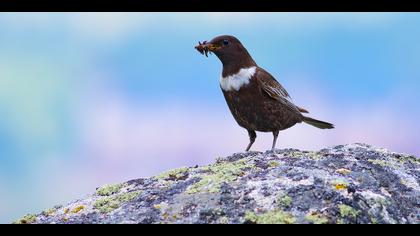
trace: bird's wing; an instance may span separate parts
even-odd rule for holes
[[[262,69],[261,68],[258,72],[257,76],[257,80],[262,90],[272,98],[280,102],[287,107],[291,109],[299,112],[308,113],[305,109],[299,107],[293,104],[290,96],[284,87],[270,74],[266,71]]]

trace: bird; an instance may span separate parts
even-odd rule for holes
[[[333,124],[312,118],[303,114],[309,113],[307,110],[294,104],[289,94],[283,86],[266,70],[258,66],[243,44],[236,37],[229,35],[222,35],[216,37],[209,41],[198,42],[195,49],[208,58],[208,54],[215,54],[221,62],[223,67],[220,79],[220,86],[227,104],[234,118],[239,125],[248,131],[249,141],[245,151],[249,151],[257,137],[256,132],[272,132],[273,136],[272,149],[273,152],[275,149],[279,131],[287,129],[298,123],[304,122],[305,123],[321,129],[330,129],[335,128]]]

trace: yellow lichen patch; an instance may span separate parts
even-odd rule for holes
[[[266,213],[257,215],[253,212],[246,212],[245,217],[245,221],[248,222],[259,224],[293,224],[296,220],[293,216],[292,214],[279,210],[275,210]]]
[[[338,183],[334,185],[335,189],[338,190],[342,190],[347,189],[347,185],[342,183]]]
[[[57,209],[53,208],[46,210],[41,213],[45,216],[52,216],[56,213]]]
[[[342,180],[337,180],[332,182],[333,186],[335,189],[340,191],[341,190],[345,190],[347,189],[349,185],[346,181]]]
[[[267,164],[270,165],[268,166],[272,168],[280,166],[280,163],[277,161],[271,161]]]
[[[163,219],[166,220],[169,218],[169,214],[165,212],[165,213],[162,214]]]
[[[345,169],[346,168],[342,168],[338,169],[334,172],[338,172],[337,173],[345,175],[351,173],[351,170]]]
[[[166,210],[168,207],[169,206],[168,203],[164,202],[160,202],[162,203],[156,204],[153,206],[155,209],[162,210]]]
[[[37,216],[35,215],[27,214],[29,215],[25,215],[24,217],[17,221],[13,222],[15,224],[30,224],[36,222],[37,218]]]
[[[70,209],[69,208],[65,208],[67,209],[64,209],[64,214],[65,214],[69,213]]]
[[[85,206],[83,205],[79,205],[81,206],[78,206],[71,211],[71,213],[75,214],[83,210],[84,208],[85,210]]]
[[[178,218],[179,217],[175,214],[171,216],[173,217],[172,218],[173,220],[177,220]]]

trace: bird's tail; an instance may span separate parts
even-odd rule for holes
[[[305,117],[304,115],[303,119],[303,123],[304,122],[311,125],[321,129],[330,129],[334,128],[334,125],[330,123],[318,120],[309,117]]]

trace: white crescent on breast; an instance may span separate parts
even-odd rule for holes
[[[221,77],[220,80],[220,84],[221,88],[225,91],[233,91],[231,90],[239,91],[240,88],[245,85],[249,83],[250,80],[255,73],[256,72],[256,68],[257,67],[253,66],[252,67],[240,69],[238,73],[225,77]]]

